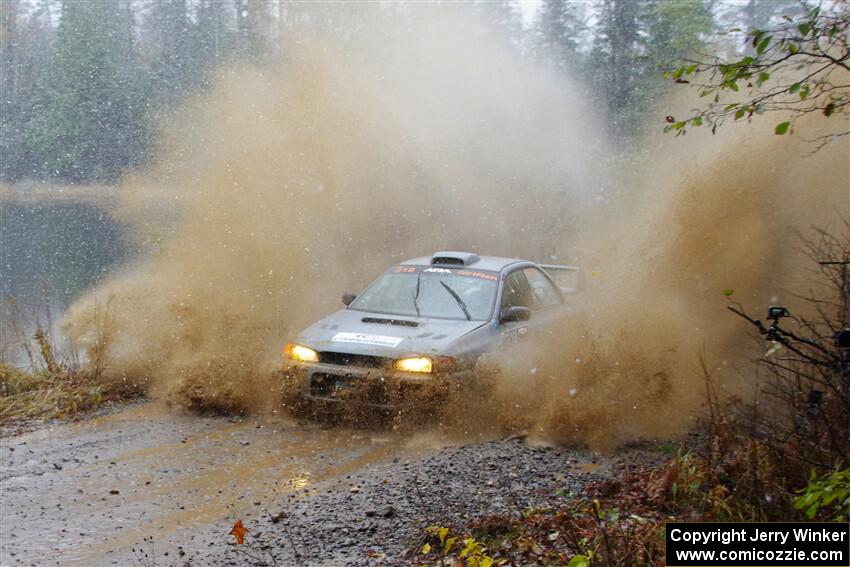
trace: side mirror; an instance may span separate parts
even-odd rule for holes
[[[356,298],[356,295],[350,292],[345,292],[342,296],[342,302],[345,306],[349,306]]]
[[[530,320],[531,315],[531,311],[529,308],[521,306],[511,306],[502,313],[500,319],[500,323],[522,322]]]

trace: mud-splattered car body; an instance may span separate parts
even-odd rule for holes
[[[348,402],[385,409],[420,403],[457,385],[468,383],[482,355],[517,341],[521,337],[547,328],[566,314],[565,289],[557,286],[547,271],[575,271],[573,266],[542,266],[526,260],[476,255],[466,252],[438,252],[432,256],[411,259],[392,267],[356,297],[349,293],[342,298],[347,307],[313,324],[286,346],[284,354],[285,379],[295,386],[297,398],[304,401],[330,403]]]

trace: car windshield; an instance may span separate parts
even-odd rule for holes
[[[379,278],[351,304],[350,308],[355,310],[395,315],[483,321],[489,319],[492,311],[499,276],[495,272],[399,265]]]

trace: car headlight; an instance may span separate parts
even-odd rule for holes
[[[317,351],[308,347],[292,343],[288,343],[284,350],[284,356],[294,361],[305,362],[318,362],[319,358]]]
[[[399,359],[395,363],[395,369],[401,371],[406,372],[429,373],[433,372],[433,363],[430,357],[421,356],[419,357],[411,357]]]

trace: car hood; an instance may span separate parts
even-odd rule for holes
[[[315,323],[303,331],[295,341],[317,350],[388,357],[398,357],[413,354],[455,355],[452,343],[468,333],[486,324],[486,321],[472,321],[424,318],[414,318],[343,309]]]

